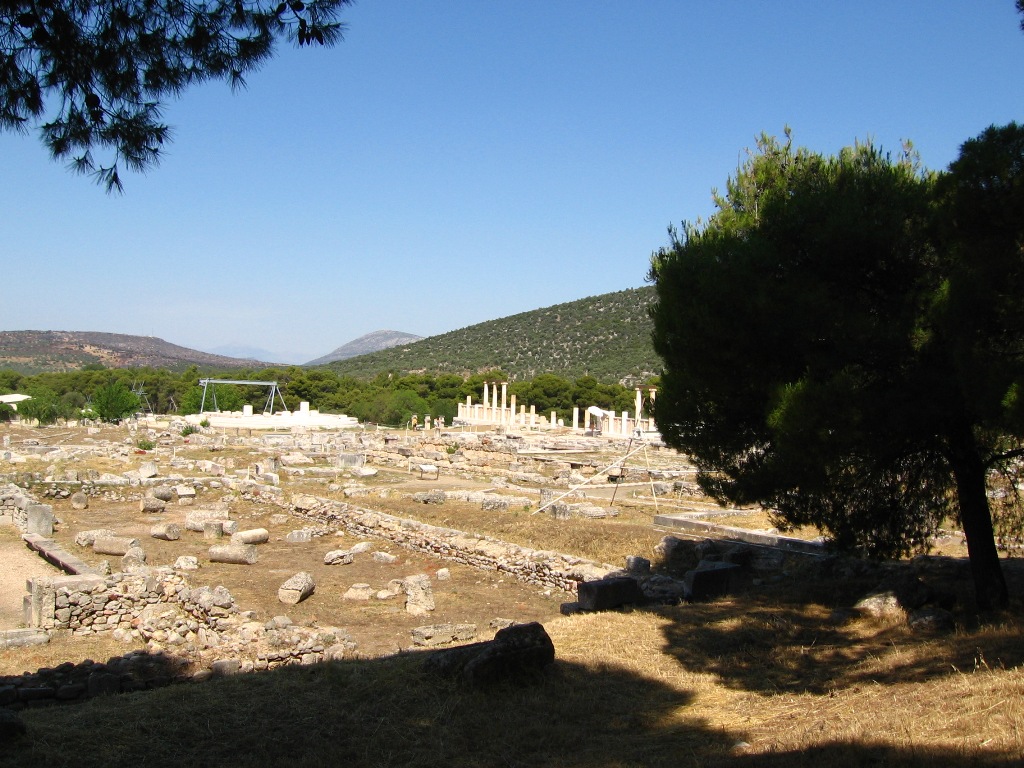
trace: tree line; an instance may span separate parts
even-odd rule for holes
[[[200,371],[195,365],[180,373],[158,368],[107,369],[97,365],[76,371],[22,374],[12,370],[0,370],[0,394],[21,393],[33,398],[18,405],[18,413],[47,424],[88,416],[112,422],[147,408],[158,414],[198,414],[204,397],[199,378],[215,378],[278,382],[286,408],[296,411],[303,400],[323,413],[343,413],[365,422],[396,426],[407,423],[413,414],[443,416],[448,423],[457,416],[458,404],[471,396],[475,404],[481,402],[484,382],[507,382],[510,376],[498,369],[470,375],[381,373],[370,379],[341,375],[327,368],[273,367],[260,370]],[[620,384],[602,383],[590,375],[571,380],[552,374],[542,374],[531,379],[509,382],[508,394],[515,395],[519,404],[536,406],[539,415],[556,411],[558,418],[570,419],[573,407],[585,408],[595,405],[604,409],[631,412],[635,409],[635,391]],[[207,392],[205,410],[212,410],[214,392],[219,410],[236,411],[249,404],[260,413],[267,403],[268,393],[265,387],[217,383]],[[14,414],[8,408],[6,418]]]

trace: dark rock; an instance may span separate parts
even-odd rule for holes
[[[929,632],[942,633],[955,631],[956,626],[953,614],[939,607],[929,606],[910,612],[907,618],[907,625],[914,632],[920,633]]]
[[[554,645],[541,624],[534,622],[507,627],[499,631],[492,641],[463,646],[434,653],[425,660],[423,669],[447,676],[458,676],[470,684],[485,684],[501,680],[524,681],[536,676],[555,660]]]
[[[629,604],[646,603],[646,598],[637,581],[631,577],[610,577],[598,580],[579,583],[577,588],[579,604],[583,610],[590,611],[608,610]]]
[[[728,548],[722,555],[722,562],[735,564],[743,568],[749,568],[754,560],[755,556],[754,548],[748,545],[742,544],[737,544]]]
[[[894,593],[901,607],[908,612],[921,608],[930,602],[933,597],[932,592],[928,585],[915,576],[908,574],[902,574],[894,578],[888,580],[878,588],[878,592],[889,591]]]
[[[740,572],[740,567],[734,564],[702,560],[696,569],[687,572],[684,577],[684,581],[687,597],[690,601],[707,601],[729,594],[732,576]]]
[[[56,698],[60,700],[72,700],[80,698],[86,693],[87,687],[84,683],[73,683],[59,687],[56,691]]]
[[[643,577],[649,575],[651,571],[651,560],[638,556],[627,556],[625,560],[626,564],[626,571],[632,575],[639,577]]]
[[[31,702],[44,699],[50,699],[54,698],[56,692],[54,688],[47,686],[24,686],[18,689],[18,697],[21,702]]]
[[[109,672],[92,672],[87,679],[87,692],[90,697],[119,693],[121,689],[121,681],[119,675]]]

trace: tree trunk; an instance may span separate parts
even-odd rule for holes
[[[988,500],[986,482],[986,469],[969,427],[957,429],[950,435],[951,467],[956,483],[961,522],[967,542],[969,560],[975,587],[977,607],[983,610],[1006,607],[1008,603],[1008,591],[994,539],[994,532]]]

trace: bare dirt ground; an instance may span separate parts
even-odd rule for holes
[[[171,565],[180,555],[196,556],[202,567],[190,576],[193,585],[226,586],[242,609],[255,611],[261,621],[284,614],[297,623],[346,628],[358,643],[360,652],[372,656],[410,647],[410,629],[424,624],[447,623],[474,623],[484,637],[494,633],[489,624],[496,617],[518,621],[544,621],[559,614],[560,604],[572,598],[566,593],[530,586],[500,575],[445,562],[374,539],[373,549],[399,557],[395,563],[377,563],[370,552],[358,554],[351,565],[324,566],[322,557],[330,550],[350,548],[360,540],[351,536],[323,535],[306,544],[286,543],[285,538],[290,531],[304,527],[305,523],[294,517],[284,524],[271,523],[271,516],[282,514],[278,507],[242,502],[231,503],[231,516],[242,529],[265,527],[272,534],[269,542],[259,546],[259,562],[253,566],[212,563],[208,558],[209,547],[217,542],[204,539],[203,534],[184,530],[184,518],[193,507],[169,506],[166,515],[140,514],[137,503],[92,503],[87,510],[73,510],[68,502],[55,502],[54,513],[64,521],[53,537],[90,564],[97,565],[105,557],[73,544],[76,532],[103,527],[142,540],[150,565]],[[428,618],[410,616],[404,609],[404,597],[387,600],[356,601],[342,599],[349,587],[357,583],[368,583],[376,590],[383,590],[392,579],[399,579],[423,572],[432,577],[436,609]],[[315,594],[299,605],[284,605],[277,600],[277,588],[298,570],[312,573],[317,585]],[[175,522],[183,527],[181,540],[168,542],[149,537],[150,526],[158,522]],[[445,582],[436,578],[438,569],[447,568],[452,576]],[[116,558],[107,558],[115,568]]]
[[[376,563],[369,552],[357,555],[352,565],[324,566],[323,557],[328,550],[351,548],[358,540],[350,536],[322,535],[308,544],[286,543],[286,533],[309,524],[295,517],[286,524],[271,524],[270,517],[284,511],[273,506],[231,501],[231,515],[242,529],[264,527],[271,531],[271,541],[259,547],[260,561],[254,566],[218,564],[208,561],[209,542],[199,533],[184,531],[184,517],[193,507],[169,505],[165,515],[142,515],[136,502],[113,503],[94,498],[87,510],[74,510],[68,500],[52,502],[57,520],[53,538],[92,566],[107,558],[117,570],[118,558],[101,556],[73,544],[76,532],[103,527],[141,539],[151,565],[170,565],[181,555],[194,555],[202,567],[190,575],[193,585],[226,586],[243,610],[253,610],[261,620],[284,614],[297,623],[340,627],[349,631],[363,655],[374,656],[410,647],[412,627],[438,623],[476,623],[481,640],[493,636],[492,620],[545,621],[559,614],[560,603],[572,599],[567,593],[525,585],[513,579],[417,554],[381,541],[373,541],[374,549],[396,555],[395,563]],[[20,627],[26,578],[57,572],[24,546],[16,530],[0,530],[0,628]],[[352,601],[341,598],[351,585],[362,582],[382,591],[389,581],[424,572],[432,577],[436,608],[429,617],[413,617],[404,610],[404,596],[388,600]],[[382,482],[399,494],[436,487],[484,489],[488,481],[443,476],[427,483],[416,473],[386,472]],[[2,429],[15,451],[34,442],[50,445],[82,442],[84,432],[70,428],[28,429],[9,424]],[[277,587],[299,570],[312,573],[318,586],[313,596],[297,606],[284,605],[277,600]],[[174,439],[177,455],[195,453],[197,457],[233,461],[242,468],[260,454],[238,447],[214,453]],[[153,456],[132,451],[121,460],[89,459],[89,465],[101,471],[122,472]],[[182,540],[166,542],[149,537],[152,524],[168,521],[182,524]],[[95,441],[131,442],[125,428],[107,427],[89,437]],[[285,492],[305,490],[329,497],[325,483],[296,483]],[[208,489],[200,494],[197,505],[232,497]],[[21,465],[21,471],[40,471],[48,465],[37,460]],[[437,570],[448,568],[450,580],[437,580]]]
[[[0,528],[0,630],[21,627],[23,617],[22,606],[26,579],[50,575],[60,575],[60,571],[42,560],[37,554],[26,548],[20,537],[13,529]]]

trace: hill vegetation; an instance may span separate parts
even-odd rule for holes
[[[80,370],[90,367],[119,368],[140,367],[163,368],[174,371],[182,371],[193,365],[205,368],[224,369],[266,367],[268,362],[211,354],[173,344],[157,337],[95,332],[43,331],[0,331],[0,368],[12,370],[24,374]]]
[[[324,366],[339,377],[367,381],[381,374],[454,374],[462,378],[498,369],[511,381],[525,381],[547,374],[571,380],[589,376],[604,384],[619,383],[627,387],[648,381],[662,370],[651,341],[652,322],[647,311],[654,299],[654,287],[647,286],[590,297],[489,321],[426,338],[395,331],[377,331],[350,342],[305,365]],[[271,368],[268,362],[207,353],[173,344],[156,337],[94,332],[50,331],[0,331],[0,368],[26,375],[101,369],[163,369],[178,373],[194,366],[203,371],[231,371],[234,379],[242,369],[257,370]]]
[[[568,379],[590,376],[601,382],[619,382],[627,386],[645,381],[659,372],[661,367],[651,341],[652,326],[648,311],[654,297],[653,287],[641,287],[590,297],[482,323],[374,353],[331,363],[329,368],[340,375],[369,379],[383,372],[404,373],[452,373],[465,376],[491,369],[502,369],[513,380],[531,379],[541,374],[552,374]]]

